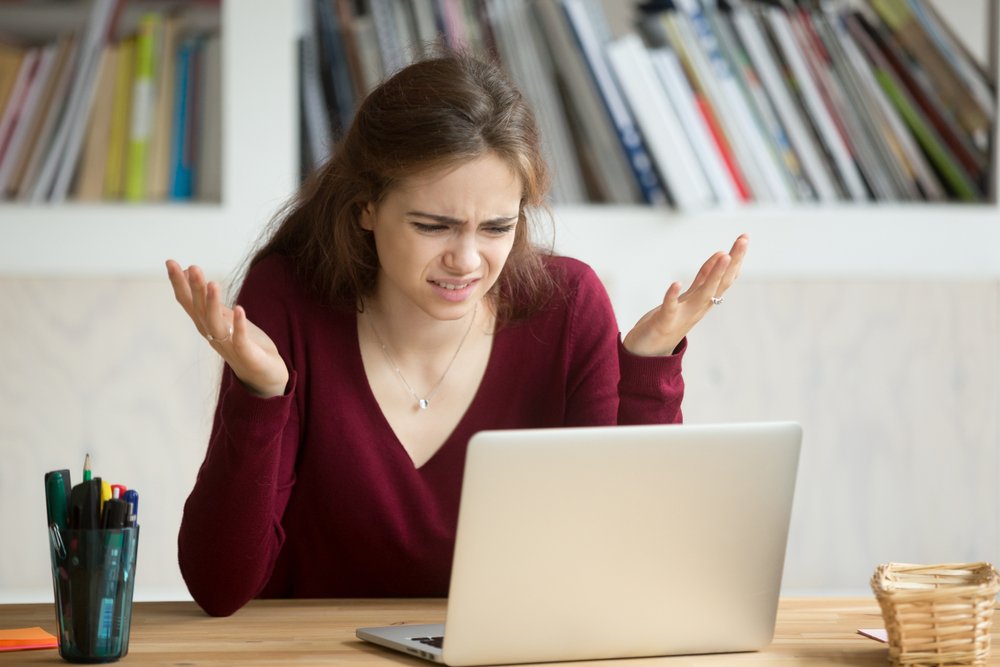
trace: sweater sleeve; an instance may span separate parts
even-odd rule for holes
[[[665,357],[645,357],[632,354],[624,348],[607,292],[592,269],[581,263],[576,284],[571,290],[570,313],[570,355],[568,380],[567,425],[621,424],[625,425],[678,423],[682,420],[681,407],[684,387],[681,371],[681,362],[687,345],[686,339],[679,344],[672,355]]]
[[[195,601],[210,615],[230,615],[259,593],[270,577],[285,537],[280,522],[295,480],[294,469],[299,439],[299,424],[296,400],[298,377],[289,361],[292,335],[285,299],[274,290],[281,283],[254,268],[248,276],[238,301],[246,308],[249,319],[268,333],[289,365],[289,385],[284,396],[263,399],[250,393],[226,366],[223,375],[208,449],[193,488],[185,504],[178,540],[178,555],[181,572]]]

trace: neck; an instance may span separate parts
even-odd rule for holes
[[[475,337],[476,333],[487,330],[489,314],[482,312],[489,309],[479,307],[487,304],[477,304],[470,312],[455,320],[439,321],[416,309],[408,313],[405,309],[393,310],[391,315],[379,302],[365,301],[364,306],[364,315],[374,327],[381,343],[386,345],[399,362],[416,356],[424,360],[437,356],[452,353],[463,339]]]

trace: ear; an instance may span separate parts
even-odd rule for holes
[[[360,207],[359,220],[360,227],[368,231],[373,231],[375,224],[375,209],[372,203],[368,202]]]

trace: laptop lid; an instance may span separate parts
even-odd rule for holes
[[[478,432],[469,442],[446,622],[443,661],[453,666],[757,650],[769,644],[773,636],[801,438],[800,425],[786,423],[626,426]]]

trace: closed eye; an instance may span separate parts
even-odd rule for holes
[[[499,236],[501,236],[513,231],[516,225],[514,224],[507,224],[503,225],[495,225],[487,226],[485,229],[488,233]]]
[[[431,224],[416,222],[410,222],[418,232],[427,233],[436,233],[447,229],[448,225],[438,224]]]

